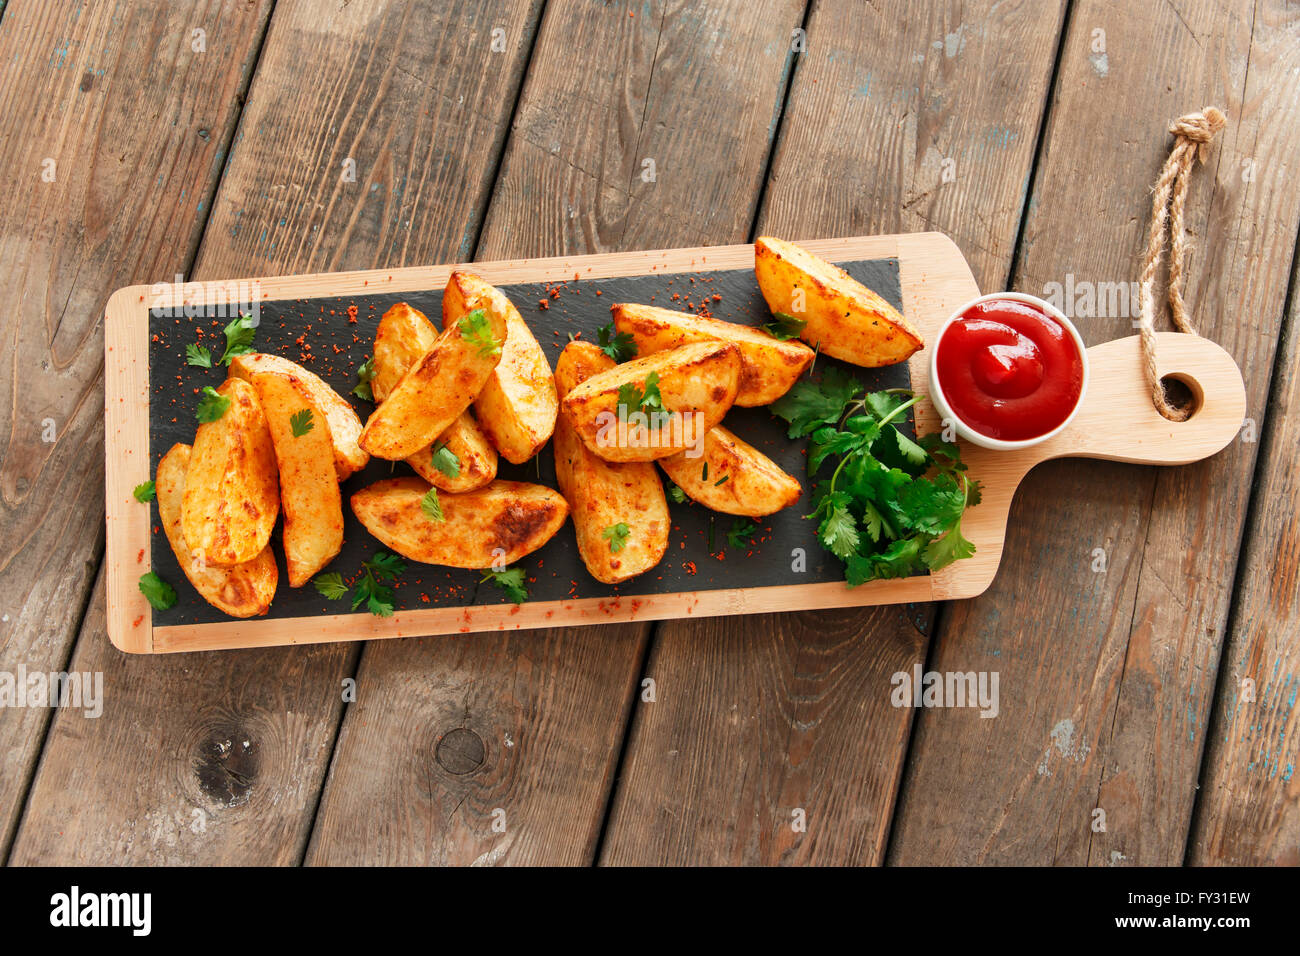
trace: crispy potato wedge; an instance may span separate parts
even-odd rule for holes
[[[470,412],[466,410],[460,414],[432,445],[421,449],[405,459],[417,473],[442,491],[462,492],[483,486],[496,477],[498,462],[497,452]],[[432,346],[439,333],[423,313],[404,302],[395,304],[382,317],[376,333],[371,387],[376,402],[382,403],[405,374]],[[458,473],[450,476],[434,466],[433,450],[443,444],[458,460]]]
[[[728,514],[755,517],[767,516],[792,505],[800,498],[801,484],[765,455],[722,426],[716,426],[705,436],[703,456],[689,457],[684,453],[660,460],[659,464],[688,497],[712,510]]]
[[[772,312],[784,312],[807,321],[800,337],[827,355],[864,367],[878,367],[902,362],[923,346],[922,337],[895,307],[842,270],[794,244],[771,237],[760,237],[755,244],[755,273],[762,293]],[[797,309],[795,290],[801,290],[804,309]]]
[[[741,362],[738,346],[728,342],[715,341],[695,343],[655,353],[603,371],[574,386],[562,403],[583,443],[597,455],[611,461],[652,461],[699,445],[707,431],[719,423],[736,400]],[[643,394],[650,374],[656,375],[663,413],[657,421],[641,420],[643,413],[628,408],[620,419],[619,389],[630,384]]]
[[[432,348],[438,337],[438,331],[424,313],[405,302],[399,302],[390,307],[383,315],[377,328],[373,353],[371,390],[376,403],[382,403],[395,388],[407,371]]]
[[[282,505],[284,513],[283,540],[290,587],[300,587],[339,553],[343,542],[343,519],[340,489],[333,467],[333,445],[325,413],[313,402],[309,388],[295,376],[272,372],[261,372],[253,376],[253,384],[266,417],[278,464]]]
[[[540,485],[500,480],[470,492],[438,495],[444,521],[434,521],[425,515],[420,503],[431,487],[417,476],[383,480],[351,495],[352,510],[369,532],[390,549],[413,561],[460,568],[482,569],[497,563],[511,563],[540,548],[560,529],[568,513],[567,502],[557,491]]]
[[[615,331],[631,334],[641,356],[695,342],[708,341],[730,341],[739,347],[741,358],[740,382],[735,404],[744,407],[767,405],[784,395],[814,359],[815,352],[803,342],[778,339],[761,329],[703,317],[688,313],[639,304],[617,304],[612,308]]]
[[[189,464],[182,502],[182,530],[186,545],[201,562],[226,568],[255,559],[268,544],[278,513],[280,503],[275,455],[267,422],[252,386],[240,378],[229,378],[215,390],[231,403],[221,418],[198,426]]]
[[[233,617],[246,618],[262,615],[268,611],[278,583],[278,570],[275,558],[269,545],[250,561],[227,568],[222,568],[199,562],[186,544],[181,528],[182,505],[188,467],[191,457],[191,445],[175,444],[164,456],[158,466],[155,477],[156,498],[164,531],[181,568],[200,596],[215,608]]]
[[[441,491],[460,493],[482,487],[496,478],[498,464],[498,453],[472,414],[467,409],[440,435],[433,445],[420,450],[406,459],[407,463],[423,478]],[[444,445],[457,459],[457,474],[446,474],[434,465],[434,451]]]
[[[657,471],[651,462],[608,462],[593,453],[580,439],[566,411],[559,414],[552,442],[559,489],[569,503],[575,529],[579,553],[592,576],[603,583],[614,584],[629,579],[657,565],[666,551],[671,521],[667,503]],[[591,342],[575,341],[568,344],[556,364],[555,379],[560,400],[585,379],[614,367],[614,362]],[[628,533],[617,553],[604,531],[621,523],[628,526]]]
[[[350,403],[314,373],[298,364],[275,354],[263,353],[251,353],[235,357],[230,363],[229,375],[251,382],[252,375],[262,372],[276,372],[295,376],[308,390],[314,403],[323,413],[328,422],[334,446],[334,459],[338,480],[342,481],[367,465],[370,456],[357,444],[363,425]]]
[[[468,313],[448,325],[428,352],[415,362],[365,423],[360,440],[361,447],[372,455],[389,460],[402,460],[431,445],[473,401],[485,384],[500,360],[507,333],[506,318],[499,309],[484,308],[474,323]]]
[[[507,333],[501,359],[474,402],[478,422],[502,456],[517,465],[534,456],[551,436],[557,419],[558,401],[554,379],[546,355],[518,311],[505,295],[476,275],[458,271],[451,274],[442,302],[444,328],[476,308],[497,312],[504,317]]]

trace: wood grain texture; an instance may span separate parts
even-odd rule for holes
[[[502,142],[534,25],[535,9],[502,2],[446,13],[442,4],[371,3],[340,6],[331,0],[278,3],[196,268],[199,278],[332,268],[341,263],[399,265],[452,255],[491,187],[493,144]],[[169,660],[125,657],[106,643],[102,616],[88,616],[75,660],[105,673],[106,713],[94,722],[59,713],[12,856],[16,862],[286,864],[302,859],[342,708],[342,681],[354,673],[358,648],[348,643]],[[196,809],[206,815],[207,839],[128,839],[128,835]],[[340,188],[341,158],[324,143],[343,142],[357,166],[357,181]],[[124,787],[121,768],[139,765],[142,732],[157,763]],[[240,750],[221,751],[225,739],[248,739],[256,759]],[[506,29],[505,53],[490,51],[491,29]],[[84,788],[75,813],[69,812],[69,780]],[[372,204],[383,180],[385,213],[374,217]],[[400,184],[417,198],[390,199],[388,188]],[[403,149],[414,123],[420,129],[415,148]],[[232,774],[238,798],[222,798]],[[437,195],[423,184],[425,175],[438,178]],[[496,117],[484,127],[466,116]],[[418,78],[436,75],[439,87]],[[400,207],[400,224],[389,221]]]
[[[1300,613],[1300,477],[1296,449],[1300,447],[1300,302],[1293,294],[1291,309],[1279,348],[1277,375],[1262,426],[1264,430],[1254,502],[1242,549],[1243,558],[1219,684],[1187,860],[1194,865],[1300,865],[1300,783],[1293,774],[1300,759],[1297,722],[1297,681],[1300,677],[1300,646],[1295,625]],[[1297,258],[1292,288],[1300,281],[1300,262]]]
[[[673,622],[658,629],[649,676],[668,683],[660,702],[639,704],[604,846],[603,862],[624,864],[665,862],[879,863],[912,721],[910,711],[888,707],[889,676],[923,659],[934,606],[920,605],[845,614],[841,612],[712,622]],[[816,3],[808,23],[807,49],[795,72],[757,231],[798,240],[823,235],[939,229],[954,235],[985,289],[1005,282],[1047,88],[1062,4],[1042,4],[856,3]],[[718,742],[734,737],[737,713],[708,700],[695,703],[688,687],[726,686],[729,702],[778,711],[787,733],[745,736],[719,765]],[[722,650],[743,644],[773,666],[746,669],[742,682],[729,672],[735,658]],[[807,831],[796,835],[790,828],[793,806],[813,807]],[[766,795],[760,809],[736,782],[742,771],[750,787]],[[943,182],[944,158],[956,158],[955,179]]]
[[[767,132],[761,121],[778,108],[784,82],[786,38],[802,16],[802,5],[788,0],[694,4],[595,4],[567,1],[549,3],[476,258],[481,259],[744,240],[748,210],[767,159]],[[538,630],[517,636],[390,642],[366,646],[358,691],[381,701],[403,694],[401,737],[392,732],[393,720],[364,719],[360,705],[345,721],[308,862],[591,863],[647,641],[649,624],[637,622],[606,627]],[[463,726],[475,730],[487,748],[482,766],[462,778],[427,764],[429,746]],[[725,162],[712,138],[698,135],[721,103],[729,113],[720,136],[728,145]],[[459,675],[405,701],[410,673]],[[657,157],[657,182],[640,182],[641,156]],[[492,830],[493,809],[503,811],[505,832]],[[377,829],[392,831],[389,840],[372,839]]]
[[[974,731],[959,710],[923,712],[896,825],[892,858],[899,862],[1157,864],[1182,862],[1257,445],[1238,441],[1206,463],[1159,472],[1113,465],[1050,465],[1028,476],[1020,494],[998,587],[946,617],[931,665],[938,670],[999,670],[1002,715]],[[1116,2],[1076,2],[1064,45],[1059,84],[1028,216],[1016,288],[1041,294],[1050,282],[1126,282],[1136,277],[1154,179],[1170,145],[1165,126],[1172,118],[1211,103],[1222,107],[1231,119],[1205,166],[1195,171],[1187,221],[1195,246],[1186,293],[1195,326],[1227,349],[1245,373],[1249,416],[1262,416],[1300,213],[1300,195],[1289,185],[1300,156],[1300,145],[1275,118],[1294,114],[1300,98],[1300,25],[1284,3],[1235,4],[1190,2],[1139,9]],[[1089,343],[1131,333],[1130,317],[1112,315],[1075,322]],[[1105,832],[1092,829],[1097,807],[1106,812]],[[1061,228],[1085,212],[1088,229]],[[1096,48],[1096,29],[1104,29],[1105,56]]]
[[[109,290],[124,283],[172,275],[186,266],[198,243],[203,210],[210,201],[270,4],[238,2],[51,2],[10,4],[0,24],[0,111],[5,123],[0,152],[8,192],[0,208],[0,272],[9,302],[0,319],[7,360],[0,364],[0,393],[6,396],[0,428],[0,636],[0,671],[62,669],[90,597],[103,538],[102,309]],[[0,710],[0,853],[9,846],[50,713],[42,708]],[[193,29],[205,30],[206,50],[200,54],[191,46]]]

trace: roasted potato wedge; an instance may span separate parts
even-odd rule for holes
[[[471,311],[448,324],[431,349],[413,364],[367,421],[360,439],[361,447],[373,455],[390,460],[402,460],[431,445],[473,401],[485,384],[500,360],[507,333],[506,317],[499,308],[484,308],[480,311]]]
[[[237,618],[247,618],[265,614],[269,608],[278,583],[278,570],[275,558],[269,545],[250,561],[227,568],[217,567],[198,561],[186,544],[181,528],[181,517],[187,470],[191,457],[191,445],[175,444],[160,461],[155,476],[156,499],[164,531],[181,568],[198,593],[211,605],[224,613]]]
[[[504,294],[477,276],[466,272],[455,272],[451,275],[442,302],[444,329],[478,307],[504,316],[507,332],[500,362],[495,368],[474,403],[478,421],[500,454],[512,463],[519,464],[534,456],[551,436],[555,426],[558,404],[555,382],[546,355],[518,311]]]
[[[416,472],[441,491],[462,492],[483,486],[495,478],[498,465],[497,451],[467,409],[460,414],[432,445],[421,449],[405,459]],[[376,402],[382,403],[405,374],[432,346],[439,333],[423,313],[404,302],[395,304],[382,317],[376,333],[373,363],[374,377],[370,385]],[[433,451],[443,444],[457,459],[456,474],[447,474],[435,466]]]
[[[803,342],[778,339],[761,329],[703,317],[688,313],[639,304],[617,304],[612,308],[615,331],[631,334],[641,356],[695,342],[708,341],[726,341],[734,343],[740,349],[741,363],[739,386],[735,404],[744,407],[767,405],[784,395],[814,359],[815,352]]]
[[[734,403],[738,388],[741,362],[738,346],[719,341],[695,343],[655,353],[614,367],[579,383],[566,395],[563,405],[583,443],[599,456],[611,461],[651,461],[700,445],[706,433],[719,422]],[[631,385],[642,395],[650,375],[655,374],[663,411],[653,422],[646,413],[629,408],[620,419],[620,389]]]
[[[334,446],[334,459],[338,480],[342,481],[367,465],[370,456],[357,444],[363,425],[348,401],[314,373],[298,364],[275,354],[263,353],[251,353],[235,357],[231,362],[229,372],[231,376],[251,382],[252,376],[260,372],[276,372],[295,376],[308,390],[314,403],[323,413],[328,423]]]
[[[827,355],[864,367],[878,367],[902,362],[923,346],[922,337],[895,307],[842,270],[794,244],[771,237],[760,237],[755,244],[755,273],[762,293],[772,312],[784,312],[807,322],[799,337]]]
[[[569,503],[574,523],[579,553],[592,576],[603,583],[614,584],[629,579],[657,565],[667,549],[670,526],[669,511],[659,476],[651,462],[609,462],[592,453],[579,437],[566,411],[559,414],[552,442],[559,489]],[[560,400],[585,379],[614,367],[614,362],[591,342],[575,341],[568,344],[556,364],[555,379]],[[605,534],[620,524],[626,524],[629,533],[616,543]]]
[[[558,492],[543,486],[499,479],[482,488],[459,494],[440,494],[438,498],[444,521],[434,521],[425,515],[420,503],[431,487],[419,477],[404,477],[380,481],[351,495],[352,510],[368,531],[387,547],[413,561],[460,568],[483,569],[498,563],[511,563],[540,548],[561,528],[568,513],[567,502]]]
[[[728,514],[756,517],[767,516],[794,504],[801,495],[801,484],[765,455],[722,426],[716,426],[705,437],[703,456],[689,457],[684,453],[659,460],[659,464],[688,497],[712,510]]]
[[[333,445],[325,415],[313,401],[308,387],[294,376],[273,372],[264,372],[253,375],[253,383],[268,423],[278,464],[282,505],[284,513],[283,540],[290,587],[300,587],[339,553],[343,540],[343,519],[340,489],[333,467]]]
[[[189,463],[182,503],[182,531],[187,548],[203,563],[227,568],[255,559],[268,544],[278,513],[280,503],[275,455],[265,416],[252,386],[240,378],[229,378],[215,390],[231,403],[220,419],[198,425]]]
[[[421,477],[440,490],[455,493],[470,491],[488,484],[497,476],[498,453],[472,414],[467,409],[439,437],[433,445],[420,450],[405,460]],[[435,465],[434,452],[443,446],[457,459],[454,474],[445,473]]]

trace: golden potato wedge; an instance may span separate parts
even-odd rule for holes
[[[462,492],[483,486],[496,477],[498,462],[497,452],[470,412],[466,410],[430,445],[405,459],[419,475],[442,491]],[[382,403],[402,376],[431,348],[437,337],[437,330],[423,313],[404,302],[395,304],[382,317],[377,330],[374,350],[372,392],[376,401]],[[456,475],[446,474],[434,466],[433,450],[443,444],[457,458]]]
[[[892,305],[842,270],[794,244],[771,237],[760,237],[755,244],[755,273],[762,293],[772,312],[783,312],[807,321],[800,337],[826,355],[864,367],[878,367],[902,362],[923,346],[922,336]],[[802,310],[796,292],[802,293]]]
[[[290,587],[300,587],[339,553],[343,542],[343,519],[340,489],[333,467],[333,445],[326,416],[313,401],[309,388],[295,376],[272,372],[260,372],[253,376],[253,384],[266,417],[278,464],[282,504],[284,513],[283,540]]]
[[[439,437],[433,445],[420,450],[406,459],[407,463],[423,478],[441,491],[460,493],[482,487],[496,478],[499,455],[474,417],[467,409]],[[447,474],[435,466],[434,451],[444,447],[456,457],[455,474]]]
[[[560,412],[552,441],[559,490],[568,502],[574,522],[579,553],[592,576],[603,583],[614,584],[629,579],[657,565],[667,549],[671,520],[661,481],[652,462],[609,462],[592,453],[578,436],[567,412]],[[575,341],[568,344],[556,364],[555,379],[560,400],[585,379],[614,367],[614,362],[591,342]],[[627,536],[607,537],[606,531],[621,524],[627,525]]]
[[[485,384],[500,360],[507,333],[506,319],[498,308],[479,311],[472,310],[448,325],[428,352],[415,362],[366,422],[360,440],[361,447],[373,455],[390,460],[402,460],[431,445],[473,401]]]
[[[611,461],[651,461],[700,445],[707,431],[719,423],[733,404],[738,388],[741,362],[739,348],[730,342],[713,341],[690,344],[656,353],[610,368],[574,386],[562,403],[583,443],[599,456]],[[633,386],[642,395],[650,376],[655,374],[663,408],[651,419],[649,413],[620,406],[619,394],[622,386]]]
[[[800,498],[801,484],[765,455],[722,426],[716,426],[705,436],[703,456],[691,457],[684,453],[661,459],[658,463],[688,497],[712,510],[728,514],[755,517],[767,516],[792,505]]]
[[[800,341],[778,339],[761,329],[703,317],[684,312],[637,304],[616,304],[612,309],[615,331],[631,334],[640,355],[646,355],[694,342],[709,341],[730,341],[740,349],[741,369],[736,405],[746,407],[768,405],[785,394],[814,359],[814,350]]]
[[[186,475],[191,457],[191,445],[175,444],[160,461],[155,477],[155,491],[163,529],[181,568],[198,593],[211,605],[224,613],[237,618],[247,618],[266,614],[278,584],[278,569],[269,544],[251,561],[226,568],[217,567],[198,561],[186,544],[181,528],[181,518]]]
[[[518,311],[503,293],[474,274],[457,271],[450,276],[442,302],[443,328],[476,308],[497,312],[503,316],[508,331],[500,360],[474,402],[478,422],[502,456],[517,465],[534,456],[550,437],[555,427],[558,403],[554,378],[545,354]]]
[[[370,533],[393,551],[413,561],[460,568],[483,569],[497,563],[512,563],[543,546],[562,526],[569,510],[565,499],[555,490],[535,484],[500,480],[470,492],[438,495],[444,520],[438,522],[426,516],[420,503],[431,487],[417,476],[382,480],[351,495],[352,510]]]
[[[275,354],[263,353],[251,353],[235,357],[230,363],[229,375],[251,382],[252,375],[262,372],[276,372],[295,376],[308,390],[314,403],[323,413],[328,422],[334,446],[334,459],[338,480],[342,481],[367,465],[370,456],[357,444],[363,425],[349,402],[317,375],[298,364]]]
[[[376,403],[382,403],[410,368],[432,348],[438,336],[438,331],[425,315],[405,302],[399,302],[388,309],[382,317],[376,331],[372,364],[373,376],[371,390]]]
[[[227,568],[255,559],[268,544],[278,513],[280,503],[275,455],[267,422],[252,386],[240,378],[229,378],[215,390],[231,403],[221,418],[198,426],[189,464],[182,502],[182,530],[187,548],[203,563]]]

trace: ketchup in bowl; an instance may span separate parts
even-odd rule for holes
[[[1038,304],[1040,300],[1016,294],[984,297],[967,307],[944,327],[936,348],[933,370],[938,382],[935,398],[942,414],[950,414],[977,436],[1004,442],[1024,442],[1045,436],[1062,426],[1078,407],[1086,381],[1086,369],[1082,346],[1074,329]]]

